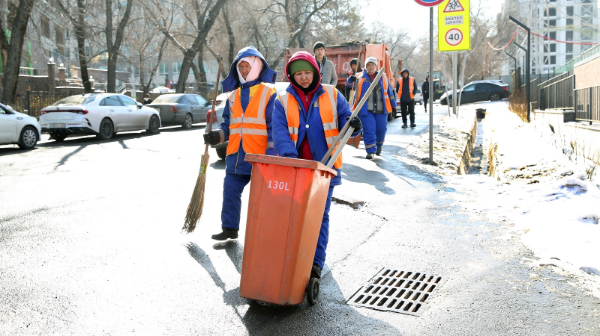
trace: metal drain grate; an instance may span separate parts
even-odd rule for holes
[[[418,316],[427,308],[429,299],[436,289],[440,287],[447,279],[439,275],[420,272],[410,272],[387,268],[383,268],[366,284],[355,293],[347,302],[351,305],[374,309]]]

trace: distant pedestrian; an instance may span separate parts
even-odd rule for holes
[[[153,101],[150,96],[149,94],[146,94],[143,100],[143,105],[148,105],[152,103]]]
[[[359,62],[357,58],[353,58],[350,62],[351,71],[348,73],[348,77],[346,81],[345,92],[345,96],[346,100],[350,101],[351,93],[355,88],[355,84],[357,79],[357,75],[360,70],[359,66]]]
[[[327,60],[325,53],[325,46],[323,42],[316,42],[314,45],[313,50],[315,54],[314,56],[317,62],[321,76],[321,83],[336,86],[338,79],[336,71],[335,66],[331,61]]]
[[[401,105],[401,109],[403,124],[402,128],[407,128],[407,118],[410,114],[410,127],[416,127],[415,122],[415,118],[414,107],[415,103],[414,98],[415,85],[416,81],[414,77],[410,77],[409,70],[404,68],[401,72],[401,77],[398,81],[396,90],[400,99]]]
[[[374,57],[369,57],[366,61],[366,68],[360,75],[356,89],[353,109],[355,109],[362,97],[366,92],[370,85],[376,85],[367,101],[362,107],[358,114],[363,126],[363,137],[368,159],[373,159],[373,154],[380,155],[387,131],[388,113],[391,113],[397,105],[394,98],[393,88],[389,83],[385,75],[381,77],[378,83],[372,83],[378,73],[377,68],[378,60]]]
[[[421,89],[423,96],[423,97],[425,112],[427,112],[428,102],[430,94],[429,85],[429,77],[428,75],[426,79],[423,83]]]

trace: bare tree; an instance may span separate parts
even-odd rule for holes
[[[77,41],[78,54],[82,83],[84,87],[84,92],[88,93],[92,92],[91,83],[89,79],[88,68],[87,64],[88,62],[85,50],[87,26],[87,22],[85,18],[87,13],[86,9],[87,7],[84,0],[76,0],[75,7],[70,3],[64,3],[63,0],[57,0],[58,5],[61,10],[70,21],[73,27],[75,33],[75,37]],[[72,11],[68,8],[73,8],[73,11]]]
[[[124,32],[131,13],[131,11],[133,0],[127,0],[125,11],[122,16],[117,28],[114,40],[113,39],[113,0],[105,0],[106,20],[105,37],[106,35],[106,49],[108,53],[107,76],[107,92],[115,92],[116,88],[116,70],[118,57],[123,39]],[[117,6],[120,7],[121,2],[117,1]]]
[[[2,35],[5,43],[8,40],[7,31],[11,31],[10,40],[10,44],[7,51],[4,65],[3,89],[2,102],[9,104],[15,103],[15,98],[19,76],[20,65],[21,61],[21,56],[27,28],[35,0],[20,0],[17,10],[11,25],[9,26],[2,22]],[[2,42],[3,48],[6,44]]]

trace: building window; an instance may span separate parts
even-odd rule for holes
[[[544,16],[547,17],[552,17],[556,16],[556,9],[554,8],[551,8],[544,10]]]
[[[566,41],[573,41],[573,31],[566,31]]]
[[[566,47],[566,53],[571,54],[573,53],[573,45],[571,44],[567,44]]]
[[[572,60],[573,59],[573,55],[566,55],[566,62],[568,62]]]
[[[555,63],[556,65],[556,56],[551,56],[550,59],[550,64],[554,65]]]
[[[556,38],[556,32],[550,32],[550,39],[551,39],[555,40]]]
[[[178,75],[180,72],[182,64],[182,62],[173,62],[172,65],[173,74],[176,75]]]
[[[164,76],[168,75],[168,63],[164,62],[159,64],[159,74],[160,76]]]
[[[42,36],[47,37],[45,38],[50,38],[51,35],[50,30],[50,23],[48,18],[44,16],[41,16],[41,30]]]
[[[556,52],[556,44],[552,43],[554,44],[550,44],[550,52]]]

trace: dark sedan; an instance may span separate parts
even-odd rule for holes
[[[178,124],[187,129],[191,127],[193,123],[204,122],[206,121],[207,112],[211,107],[209,102],[199,95],[195,94],[164,94],[155,99],[152,103],[147,106],[155,109],[159,111],[161,119],[163,125]]]
[[[508,98],[509,94],[508,85],[490,81],[488,82],[476,81],[478,82],[470,83],[457,93],[461,104],[485,101],[496,101],[504,98]],[[447,105],[449,100],[452,106],[452,92],[449,91],[440,98],[440,103],[443,105]]]

